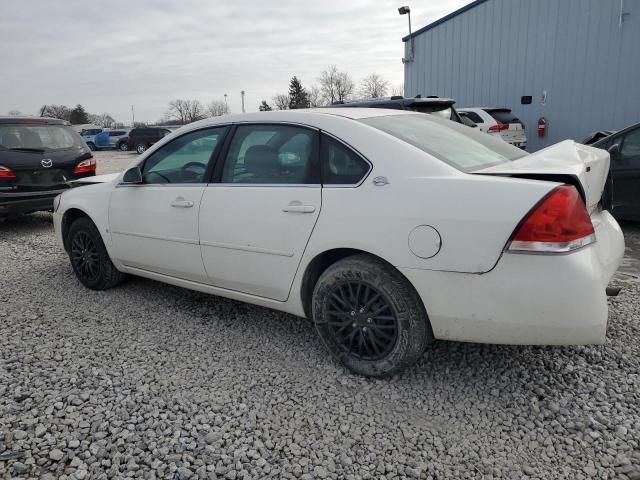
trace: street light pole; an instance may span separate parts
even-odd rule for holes
[[[245,113],[245,91],[243,90],[241,91],[242,107],[242,113]]]
[[[133,128],[135,125],[135,118],[134,105],[131,105],[132,115],[132,122],[131,127]]]
[[[409,34],[410,50],[410,56],[401,60],[404,63],[412,62],[414,59],[414,39],[412,35],[411,25],[410,6],[403,6],[398,9],[399,15],[408,15]]]
[[[224,96],[225,104],[225,113],[228,113],[228,106],[227,99],[227,95],[225,92]]]

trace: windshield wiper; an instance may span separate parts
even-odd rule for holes
[[[41,148],[21,147],[14,147],[12,148],[8,148],[8,150],[15,151],[21,151],[34,152],[43,153],[46,151],[45,150]]]

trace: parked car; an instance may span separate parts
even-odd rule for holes
[[[455,104],[455,100],[448,98],[433,96],[423,97],[419,95],[415,97],[406,98],[402,96],[383,97],[379,98],[360,100],[352,100],[344,102],[337,102],[326,108],[338,108],[342,107],[355,108],[380,108],[398,110],[405,110],[417,112],[433,114],[460,123],[466,123],[461,119],[453,105]]]
[[[140,154],[146,151],[149,147],[157,142],[170,133],[172,133],[170,129],[162,127],[138,127],[140,128],[135,128],[130,131],[127,141],[127,146],[128,150],[134,150]]]
[[[115,129],[113,130],[104,130],[95,136],[95,147],[98,149],[117,149],[123,151],[128,151],[128,137],[130,129]]]
[[[526,149],[527,141],[524,124],[507,108],[458,108],[460,114],[466,117],[476,124],[479,130],[500,138],[508,143],[520,148]]]
[[[54,197],[69,187],[68,182],[76,179],[95,175],[96,164],[91,153],[77,132],[72,129],[69,123],[62,120],[36,117],[11,117],[0,117],[0,217],[45,210],[52,210]]]
[[[96,135],[100,134],[103,130],[102,128],[92,128],[88,129],[84,129],[79,133],[91,151],[96,151],[96,141],[95,139]]]
[[[604,136],[591,145],[594,147],[604,149],[609,151],[611,158],[611,173],[609,187],[611,191],[611,199],[612,213],[617,219],[624,220],[640,221],[640,122],[619,131],[604,131],[611,132],[608,136]]]
[[[380,109],[338,108],[227,115],[189,124],[151,147],[126,172],[102,178],[105,183],[72,189],[57,198],[54,216],[55,235],[68,254],[77,279],[88,288],[99,290],[117,286],[127,273],[312,318],[317,332],[329,351],[352,371],[373,377],[391,374],[415,363],[433,339],[514,344],[583,344],[604,342],[607,322],[606,287],[622,259],[624,248],[623,234],[613,217],[599,206],[609,163],[608,153],[567,140],[533,155],[474,129],[430,115]]]

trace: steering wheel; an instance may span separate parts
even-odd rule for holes
[[[182,166],[181,170],[183,179],[187,174],[191,176],[191,178],[196,178],[200,175],[204,176],[207,166],[203,163],[192,161],[194,162],[189,162]],[[189,169],[193,168],[201,170],[201,172],[191,170]]]

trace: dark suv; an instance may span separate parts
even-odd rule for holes
[[[448,98],[433,96],[423,97],[419,96],[408,98],[401,96],[384,97],[371,99],[340,102],[332,104],[330,108],[342,107],[384,108],[387,109],[406,110],[433,114],[460,123],[469,125],[469,123],[463,121],[463,120],[453,106],[456,101]]]
[[[0,117],[0,217],[43,210],[53,210],[53,198],[69,187],[69,182],[75,179],[95,175],[96,164],[91,152],[78,133],[74,131],[68,122],[59,119],[16,117]]]
[[[171,132],[169,129],[161,127],[138,127],[140,128],[135,128],[130,131],[127,143],[129,150],[134,150],[139,154],[143,153],[148,148],[155,143]]]

